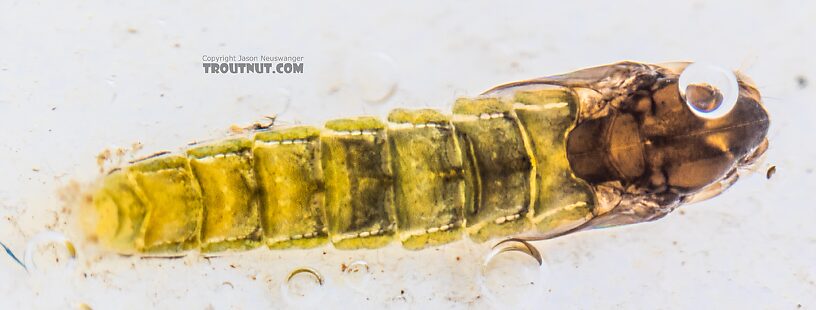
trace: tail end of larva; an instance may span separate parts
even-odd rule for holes
[[[138,251],[136,241],[140,223],[131,223],[134,218],[131,213],[143,213],[143,208],[139,208],[138,199],[126,175],[118,170],[102,178],[97,186],[90,187],[82,193],[83,199],[77,203],[78,212],[76,222],[80,225],[79,229],[87,241],[97,243],[106,248],[122,254],[132,254]],[[127,210],[123,210],[121,206],[128,206]]]

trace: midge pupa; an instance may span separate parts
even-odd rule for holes
[[[263,246],[273,249],[307,248],[329,243],[340,249],[378,248],[398,239],[407,249],[421,249],[468,237],[476,241],[521,236],[528,240],[546,239],[586,229],[650,221],[663,217],[681,204],[716,196],[735,182],[741,170],[754,164],[767,148],[768,116],[757,90],[747,78],[723,71],[734,88],[704,81],[684,81],[684,75],[698,64],[676,63],[658,65],[624,62],[554,76],[512,83],[493,88],[477,98],[457,99],[449,116],[434,110],[393,109],[385,121],[372,117],[343,118],[326,122],[323,128],[307,126],[269,128],[211,143],[190,146],[185,152],[150,157],[116,169],[104,177],[80,213],[84,230],[105,247],[124,254],[176,255],[192,249],[207,253],[245,250]]]

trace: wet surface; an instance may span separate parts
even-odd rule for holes
[[[326,277],[325,286],[316,285],[313,277],[302,272],[295,277],[307,287],[326,289],[320,303],[346,308],[485,308],[497,305],[523,305],[532,308],[688,308],[717,305],[748,308],[807,308],[816,305],[812,292],[816,289],[814,209],[801,202],[811,200],[814,144],[804,142],[816,131],[814,94],[804,73],[816,71],[816,64],[806,44],[816,35],[810,26],[815,4],[784,0],[771,6],[758,3],[712,3],[698,5],[674,2],[662,7],[633,3],[586,4],[580,3],[496,5],[488,1],[452,6],[437,3],[378,8],[381,3],[339,4],[314,8],[255,3],[252,10],[216,5],[175,5],[184,15],[171,15],[168,10],[137,5],[114,8],[94,1],[84,4],[0,3],[0,39],[12,48],[0,60],[0,172],[0,240],[18,256],[36,234],[49,230],[62,233],[76,245],[75,268],[64,268],[68,250],[52,242],[31,257],[42,273],[30,274],[6,254],[0,261],[0,295],[7,296],[3,308],[69,308],[82,303],[93,308],[269,308],[289,306],[280,290],[291,270],[308,265]],[[495,84],[562,72],[625,59],[652,61],[693,59],[741,69],[755,80],[763,94],[772,119],[770,160],[783,169],[769,183],[761,173],[744,178],[727,194],[709,202],[688,206],[658,222],[622,228],[592,231],[535,244],[542,254],[542,266],[522,251],[503,252],[493,263],[507,272],[488,272],[489,291],[478,285],[484,258],[491,246],[461,242],[415,253],[396,247],[351,253],[327,248],[276,252],[263,250],[214,258],[140,259],[101,252],[71,226],[72,213],[59,198],[57,189],[70,186],[72,179],[87,183],[97,177],[96,155],[103,149],[129,148],[135,141],[144,144],[140,157],[162,150],[174,150],[190,141],[222,137],[232,124],[248,125],[265,115],[278,114],[277,124],[317,124],[341,116],[368,114],[380,116],[395,107],[432,107],[448,112],[456,96],[474,96]],[[305,74],[245,77],[205,76],[199,67],[201,55],[219,53],[297,54],[305,57]],[[368,262],[370,278],[362,291],[355,289],[339,266],[361,260]],[[494,18],[478,23],[473,19],[487,12]],[[666,12],[684,22],[667,24]],[[632,14],[632,6],[639,7],[637,18],[621,18]]]

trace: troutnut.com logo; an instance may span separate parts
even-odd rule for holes
[[[286,74],[299,73],[303,73],[303,56],[272,56],[262,55],[256,56],[234,55],[226,55],[218,56],[202,55],[204,73],[221,74],[258,74],[281,73]]]

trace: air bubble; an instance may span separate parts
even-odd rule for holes
[[[325,294],[325,287],[324,289],[325,280],[320,273],[313,269],[304,267],[296,269],[289,273],[285,281],[281,285],[281,292],[284,299],[289,305],[299,307],[306,307],[313,306],[322,300]]]
[[[389,99],[396,91],[398,83],[395,61],[389,56],[383,53],[371,53],[364,56],[366,57],[356,57],[352,59],[349,69],[350,75],[350,81],[362,100],[372,104],[378,104],[383,103]]]
[[[76,249],[73,243],[61,233],[50,231],[46,231],[35,236],[28,242],[24,257],[25,266],[29,272],[36,272],[42,268],[43,270],[50,269],[45,267],[57,266],[62,265],[67,270],[73,268],[77,255]]]
[[[372,279],[372,275],[369,264],[365,261],[359,260],[351,263],[343,269],[344,274],[343,278],[344,282],[354,289],[360,292],[365,292],[369,290],[369,286]]]
[[[224,281],[218,285],[214,291],[213,298],[210,302],[214,309],[227,309],[236,308],[236,303],[238,303],[236,300],[236,289],[235,284],[229,281]]]
[[[693,63],[686,67],[679,77],[678,85],[680,93],[693,113],[698,116],[709,119],[714,119],[722,117],[730,112],[736,104],[739,96],[739,87],[737,79],[733,72],[716,66],[702,63]]]
[[[537,249],[526,241],[519,239],[508,239],[497,244],[485,257],[479,277],[479,286],[483,295],[492,308],[517,308],[532,304],[543,303],[545,282],[548,269]]]

